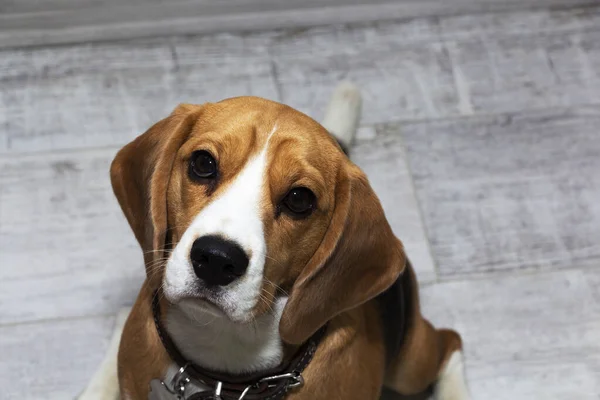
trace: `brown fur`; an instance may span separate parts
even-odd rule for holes
[[[176,244],[191,221],[211,201],[224,191],[250,158],[263,148],[272,126],[277,125],[277,133],[269,144],[267,189],[262,202],[263,219],[268,255],[264,271],[263,298],[252,312],[257,316],[270,311],[271,303],[280,292],[290,293],[280,324],[280,336],[292,349],[303,342],[329,320],[328,330],[313,360],[304,373],[306,384],[290,395],[289,399],[377,399],[384,383],[402,393],[411,394],[422,390],[434,382],[447,356],[460,346],[460,338],[452,331],[437,331],[420,316],[414,271],[408,268],[401,243],[392,233],[379,202],[362,171],[347,159],[331,136],[316,122],[291,108],[262,99],[245,97],[202,106],[180,105],[168,118],[159,122],[119,152],[111,168],[114,191],[144,253],[148,279],[144,283],[124,331],[119,354],[120,390],[132,399],[147,399],[149,380],[163,376],[170,361],[157,335],[150,306],[152,293],[159,288],[169,247]],[[414,285],[414,310],[400,354],[386,373],[382,326],[375,298],[395,281],[401,273],[410,274]],[[295,219],[279,214],[276,206],[293,184],[311,188],[318,200],[317,208],[308,219]],[[196,149],[207,149],[218,160],[220,175],[215,188],[191,184],[187,177],[188,157]],[[170,307],[163,298],[161,308]]]

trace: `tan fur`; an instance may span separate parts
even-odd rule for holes
[[[163,376],[171,361],[162,344],[155,328],[151,307],[152,301],[152,291],[145,280],[125,326],[119,350],[118,369],[120,391],[122,399],[148,399],[149,383],[152,379]]]
[[[264,147],[271,127],[277,126],[277,134],[269,141],[267,190],[262,201],[262,216],[268,252],[264,273],[263,297],[253,311],[254,317],[270,311],[273,300],[283,292],[290,295],[280,323],[280,334],[291,352],[329,320],[327,333],[304,375],[307,384],[290,395],[289,399],[377,399],[384,383],[402,393],[411,394],[424,389],[435,381],[444,362],[452,351],[460,347],[460,338],[453,332],[435,330],[420,316],[414,271],[407,267],[401,242],[393,235],[379,202],[362,171],[348,160],[325,129],[308,117],[286,106],[258,98],[243,97],[200,106],[183,105],[119,152],[111,168],[114,191],[144,253],[148,278],[142,288],[125,327],[119,353],[119,374],[122,393],[132,399],[147,399],[149,380],[163,377],[170,361],[157,335],[151,312],[151,295],[159,288],[167,254],[164,247],[175,245],[196,215],[228,186],[249,159]],[[412,317],[403,348],[386,375],[385,353],[378,307],[375,297],[391,285],[401,273],[409,273],[415,286]],[[310,218],[296,220],[277,213],[276,205],[293,184],[310,188],[318,199],[318,206]],[[220,177],[215,189],[190,183],[186,173],[189,154],[198,149],[210,150],[219,165]],[[160,307],[167,309],[170,305],[162,298]]]

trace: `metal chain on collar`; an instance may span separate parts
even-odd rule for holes
[[[171,381],[169,386],[162,381],[157,379],[152,380],[150,386],[149,400],[184,400],[201,399],[206,400],[210,399],[215,400],[223,400],[221,397],[223,382],[218,381],[213,390],[209,390],[187,394],[187,389],[190,385],[194,385],[193,378],[189,377],[185,372],[187,365],[180,369]],[[256,383],[248,386],[243,390],[237,400],[243,400],[252,388],[256,388],[259,384],[273,382],[283,380],[290,380],[284,387],[285,392],[292,388],[301,386],[305,383],[301,373],[295,372],[265,377],[260,380]]]

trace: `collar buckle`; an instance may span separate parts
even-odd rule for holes
[[[214,394],[214,400],[222,400],[221,395],[223,382],[219,381],[218,381],[215,387]]]
[[[173,377],[171,381],[171,386],[173,390],[178,397],[178,399],[185,399],[186,397],[185,390],[186,392],[186,386],[191,382],[189,375],[185,372],[190,365],[190,363],[186,363],[184,366],[180,367],[177,373]]]
[[[238,398],[238,400],[243,400],[248,392],[253,388],[258,387],[262,383],[270,383],[282,380],[291,380],[286,384],[286,388],[292,388],[302,386],[304,383],[304,379],[300,372],[296,371],[291,371],[293,372],[276,375],[265,377],[261,379],[256,383],[246,387]],[[220,397],[216,397],[216,400],[220,400]],[[219,381],[218,384],[222,384]],[[216,395],[216,388],[215,393]]]
[[[296,371],[291,371],[293,372],[283,374],[266,377],[261,379],[258,383],[271,382],[288,379],[292,381],[286,386],[289,388],[300,386],[304,384],[304,379],[300,372]]]

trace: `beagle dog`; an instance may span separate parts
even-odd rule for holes
[[[123,400],[165,399],[270,399],[311,400],[315,399],[378,400],[383,386],[405,395],[418,393],[433,385],[436,397],[442,400],[464,400],[470,398],[464,379],[460,336],[452,330],[436,329],[420,314],[416,278],[401,243],[392,232],[380,204],[364,173],[351,162],[334,136],[313,119],[285,105],[255,97],[240,97],[203,105],[183,104],[117,153],[110,170],[114,192],[144,254],[146,279],[123,329],[118,358],[119,387]],[[342,145],[349,146],[348,138],[341,138]]]

